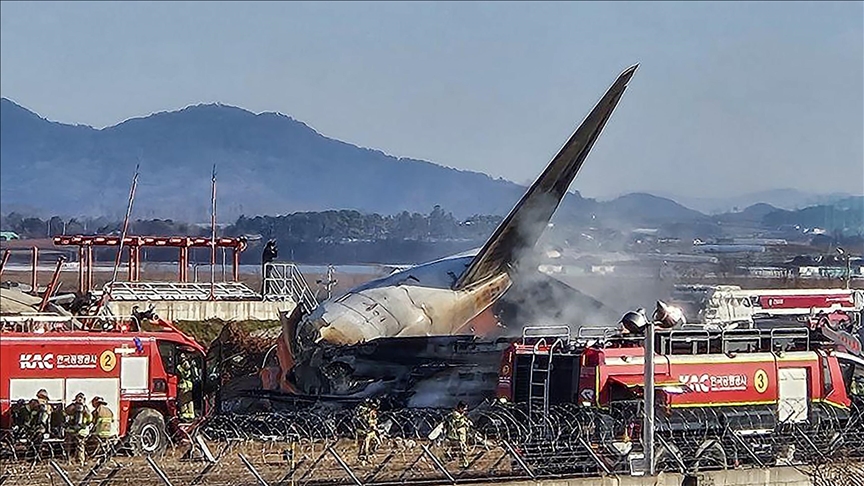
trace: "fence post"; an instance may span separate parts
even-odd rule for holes
[[[332,446],[327,449],[331,454],[335,458],[337,462],[346,472],[354,482],[358,486],[362,486],[362,484],[353,472],[345,462],[338,454]]]
[[[277,486],[283,486],[290,478],[294,485],[293,477],[296,472],[306,463],[306,459],[302,459],[291,467],[287,473],[281,478],[277,484]]]
[[[527,472],[530,478],[533,479],[536,477],[534,473],[523,460],[515,451],[512,447],[507,441],[502,441],[503,445],[510,456],[514,458],[521,468],[526,472]]]
[[[597,464],[601,467],[605,474],[610,474],[610,471],[604,461],[602,460],[585,440],[583,437],[579,437],[579,442],[587,451]]]
[[[108,486],[112,481],[114,477],[119,473],[122,468],[120,465],[116,465],[106,476],[99,484],[99,486]]]
[[[473,459],[469,462],[467,466],[460,471],[456,476],[461,479],[461,477],[467,473],[476,463],[486,455],[487,451],[483,450],[478,454],[474,454]]]
[[[84,478],[80,481],[79,486],[86,486],[90,481],[98,472],[99,469],[109,460],[111,456],[107,454],[102,455],[97,462],[91,469]]]
[[[50,466],[54,469],[66,485],[67,486],[74,486],[74,485],[66,473],[53,459],[49,461]]]
[[[166,486],[173,486],[169,479],[161,469],[150,456],[146,456],[146,460],[150,466],[165,485]]]
[[[652,477],[656,475],[654,442],[655,436],[655,361],[654,324],[650,321],[645,328],[644,348],[643,385],[644,393],[643,408],[642,439],[644,459],[643,470],[646,476]]]
[[[216,463],[209,463],[204,467],[190,484],[190,486],[194,486],[200,483],[203,479],[216,465]]]
[[[686,473],[687,467],[683,460],[677,452],[672,449],[663,437],[659,433],[654,437],[658,440],[665,451],[671,455],[676,462],[681,473]]]
[[[407,474],[412,471],[415,465],[423,458],[425,453],[420,453],[414,460],[410,465],[404,468],[402,474],[398,477],[397,481],[402,481]]]
[[[200,434],[196,434],[193,444],[190,450],[194,450],[196,446],[201,452],[204,457],[209,463],[214,464],[218,461],[212,453]]]
[[[444,473],[447,478],[452,484],[457,483],[453,477],[440,461],[431,451],[425,444],[420,444],[423,450],[430,458],[435,465],[440,471]]]
[[[325,448],[321,453],[312,463],[307,469],[297,482],[302,482],[307,476],[313,472],[320,462],[327,454],[327,450]],[[298,467],[297,469],[299,469],[299,465]]]
[[[242,453],[238,453],[238,456],[247,468],[252,474],[261,486],[269,486],[267,482],[263,478],[254,467]]]
[[[365,482],[369,482],[382,471],[391,460],[395,457],[396,453],[391,451],[385,458],[364,480]]]

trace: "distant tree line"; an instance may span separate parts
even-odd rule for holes
[[[0,215],[0,228],[4,231],[13,231],[23,238],[33,239],[48,238],[65,235],[119,234],[122,230],[122,221],[112,221],[104,217],[92,218],[62,218],[58,216],[53,216],[47,219],[24,215],[14,212],[4,215]],[[160,236],[185,235],[195,236],[211,234],[209,228],[183,222],[176,222],[170,219],[160,219],[142,220],[138,219],[130,222],[129,234]]]
[[[396,215],[365,214],[352,210],[313,212],[301,212],[278,216],[258,216],[251,218],[242,216],[231,226],[226,229],[226,236],[259,235],[267,239],[274,238],[284,243],[303,242],[332,243],[367,242],[386,240],[439,241],[468,241],[485,239],[502,220],[500,216],[476,215],[464,220],[458,220],[450,213],[444,211],[437,205],[427,214],[403,212]]]
[[[259,235],[265,239],[274,238],[283,243],[307,242],[326,243],[370,242],[384,240],[443,241],[464,241],[483,240],[491,233],[501,220],[500,216],[477,215],[464,220],[459,220],[436,205],[428,214],[402,212],[396,215],[365,214],[351,210],[312,212],[301,212],[278,216],[258,216],[251,218],[240,216],[235,223],[218,231],[221,236],[250,236]],[[90,234],[119,234],[122,229],[122,221],[111,221],[104,218],[63,218],[56,216],[46,219],[13,212],[0,217],[0,225],[3,231],[13,231],[25,239],[46,238],[63,235]],[[138,220],[130,221],[129,234],[160,236],[182,235],[205,236],[210,234],[209,224],[199,225],[165,219]]]
[[[403,212],[396,215],[365,214],[351,210],[312,212],[301,212],[278,216],[239,217],[236,222],[217,231],[220,236],[247,236],[250,240],[248,250],[241,255],[242,263],[259,263],[264,241],[275,238],[280,246],[279,259],[308,263],[400,262],[405,263],[423,261],[462,251],[482,244],[500,222],[501,216],[477,215],[464,220],[457,220],[451,213],[443,211],[440,206],[436,206],[427,214]],[[46,219],[14,213],[0,215],[0,225],[3,231],[13,231],[23,238],[36,239],[65,235],[88,234],[121,234],[123,221],[111,221],[104,218],[63,218],[56,216]],[[157,236],[187,235],[192,236],[210,236],[210,227],[206,224],[199,225],[165,219],[137,220],[130,222],[129,234]],[[176,256],[174,249],[151,249],[146,256],[150,261],[172,261]],[[99,258],[114,258],[105,249]],[[194,252],[190,255],[195,262],[203,256]]]

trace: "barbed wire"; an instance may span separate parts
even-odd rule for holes
[[[547,415],[532,413],[526,407],[490,402],[469,412],[473,425],[468,444],[470,466],[460,469],[447,439],[429,440],[430,433],[445,419],[448,409],[406,409],[382,411],[379,416],[380,443],[370,465],[358,460],[352,410],[308,410],[209,416],[196,431],[219,459],[215,464],[194,460],[196,447],[177,444],[155,460],[174,484],[239,484],[238,474],[255,483],[247,468],[258,468],[270,478],[286,476],[297,484],[356,484],[351,475],[363,476],[362,484],[444,479],[448,473],[455,479],[480,478],[622,475],[640,467],[642,412],[640,402],[618,403],[607,409],[565,404],[551,406]],[[858,468],[839,465],[838,458],[851,463],[864,462],[864,409],[858,400],[848,409],[825,402],[801,399],[772,405],[726,408],[658,409],[656,415],[656,470],[687,473],[741,467],[792,466],[813,477],[834,477],[834,486],[843,484],[838,475],[862,474]],[[12,478],[11,484],[41,484],[52,476],[45,462],[67,460],[64,450],[56,448],[38,457],[1,456],[0,477]],[[121,456],[104,457],[100,472],[91,474],[88,483],[109,485],[155,477],[152,468],[140,458]],[[88,471],[72,471],[69,475],[82,482]],[[248,456],[249,467],[238,461],[235,452]]]

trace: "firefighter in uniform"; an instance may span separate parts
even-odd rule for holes
[[[850,385],[850,395],[861,397],[864,397],[864,375],[855,375]]]
[[[95,438],[101,447],[107,446],[114,437],[113,428],[114,415],[112,410],[108,406],[104,398],[97,396],[92,399],[91,404],[93,406],[92,419],[93,425],[90,436]]]
[[[180,363],[177,367],[178,381],[178,398],[179,418],[183,421],[190,421],[194,420],[195,416],[193,397],[193,391],[194,385],[198,378],[198,371],[188,353],[181,353],[180,358]]]
[[[50,427],[50,418],[52,411],[52,407],[48,403],[49,397],[46,389],[40,389],[37,393],[35,399],[31,399],[27,407],[28,411],[27,423],[27,427],[31,441],[35,444],[40,444],[46,437],[49,433]]]
[[[75,397],[74,401],[66,407],[64,411],[65,419],[65,437],[67,444],[70,459],[74,458],[82,466],[86,463],[85,446],[87,437],[89,433],[89,426],[91,422],[91,416],[88,408],[85,402],[85,395],[79,392]]]
[[[354,419],[358,445],[358,459],[362,464],[367,461],[373,441],[377,441],[377,437],[378,401],[374,399],[367,399],[356,408]]]
[[[30,414],[27,402],[23,399],[19,399],[11,408],[12,426],[13,433],[16,437],[20,437],[22,432],[26,432],[28,425]]]
[[[468,446],[467,442],[469,429],[472,427],[472,421],[466,416],[467,408],[467,403],[460,401],[452,412],[448,416],[445,421],[446,440],[451,451],[458,447],[458,454],[462,468],[468,467]]]

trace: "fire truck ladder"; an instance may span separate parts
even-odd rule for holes
[[[540,425],[545,433],[548,426],[546,419],[548,415],[550,403],[549,395],[553,357],[556,347],[564,345],[570,334],[569,328],[565,326],[557,326],[548,328],[532,328],[528,327],[523,330],[523,342],[526,337],[531,337],[531,331],[559,331],[558,333],[541,337],[534,343],[529,372],[529,387],[528,408],[530,427]],[[555,338],[550,346],[547,339]],[[566,329],[566,337],[561,331]],[[548,346],[548,349],[540,349]]]

